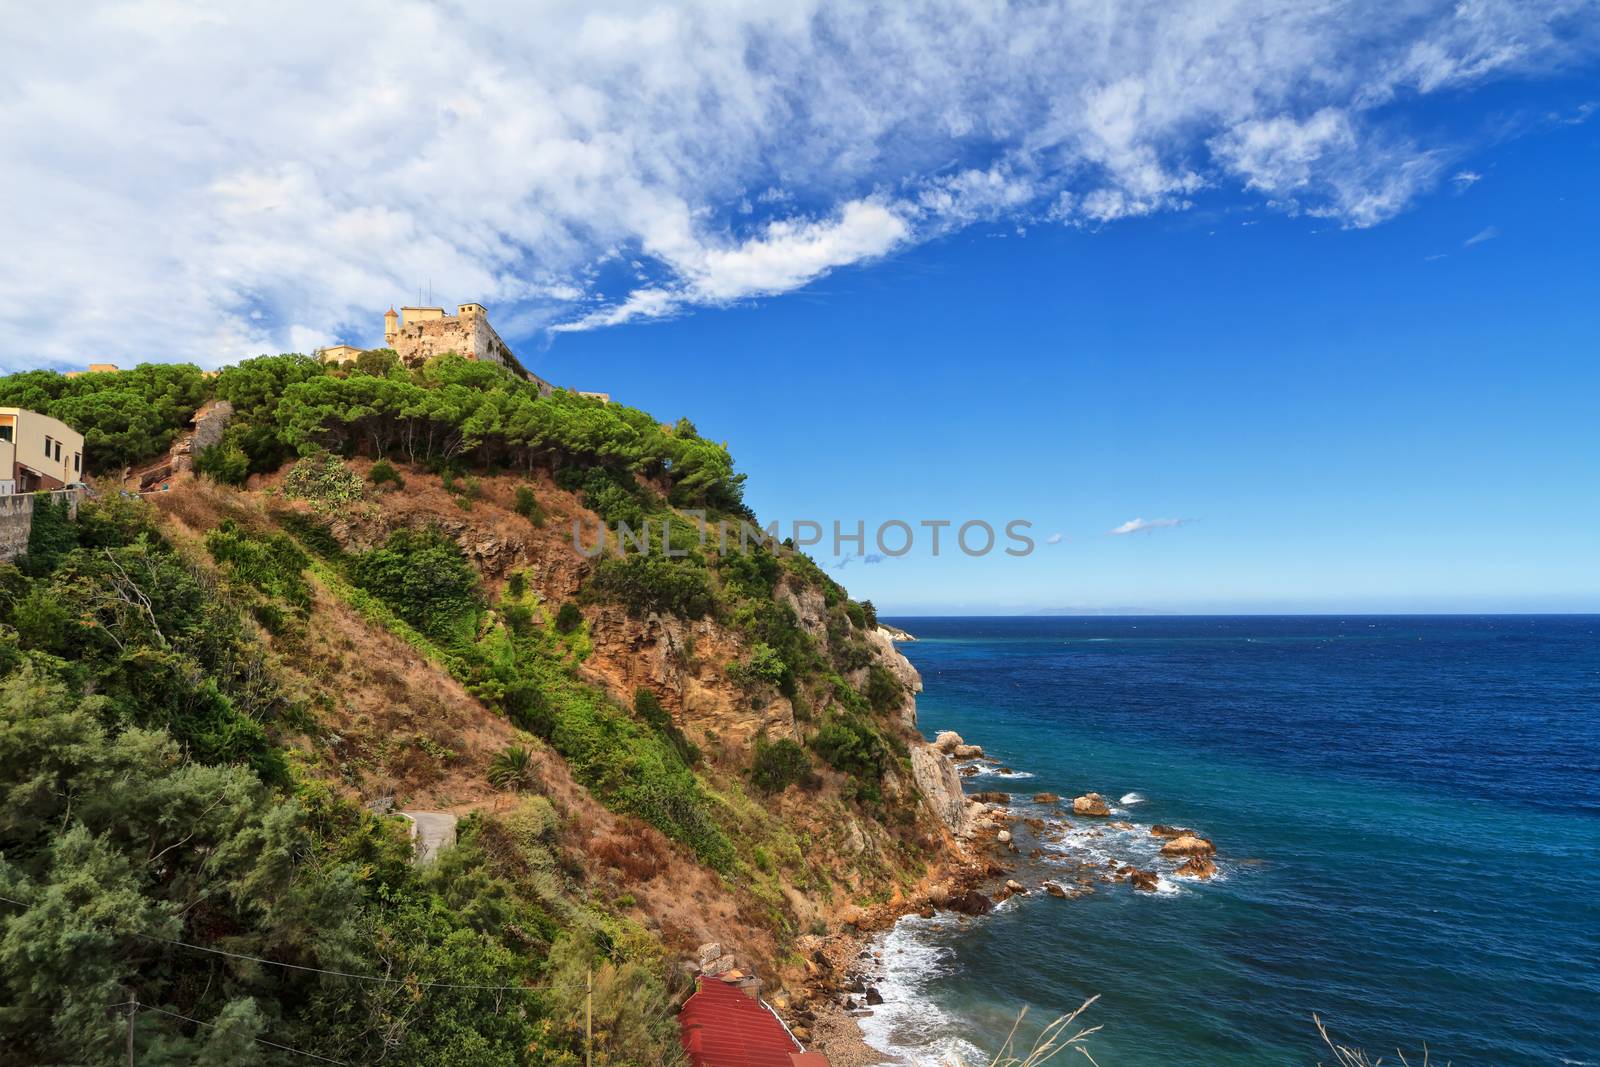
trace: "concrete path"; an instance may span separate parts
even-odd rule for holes
[[[416,863],[421,864],[431,863],[441,849],[455,844],[457,816],[446,812],[415,811],[411,812],[401,812],[411,823],[411,834],[416,850]]]

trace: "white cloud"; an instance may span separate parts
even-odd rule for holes
[[[1135,518],[1107,531],[1108,535],[1115,536],[1125,535],[1142,532],[1148,532],[1158,529],[1171,528],[1183,525],[1190,520],[1177,518],[1161,518],[1149,520],[1141,518]]]
[[[1452,176],[1451,181],[1458,191],[1464,191],[1482,179],[1482,174],[1469,170],[1463,170]]]
[[[1312,6],[1287,0],[1179,7],[1164,3],[998,5],[982,0],[919,0],[904,4],[712,0],[646,8],[624,3],[443,6],[422,2],[232,6],[223,14],[158,0],[76,7],[71,21],[41,4],[9,12],[0,98],[0,233],[0,367],[184,357],[210,363],[323,339],[375,342],[381,309],[431,285],[439,300],[481,299],[517,329],[592,328],[790,290],[976,221],[1090,226],[1185,208],[1205,194],[1243,190],[1283,209],[1363,227],[1388,219],[1439,180],[1449,149],[1405,129],[1404,101],[1445,87],[1456,93],[1497,74],[1550,71],[1597,45],[1581,18],[1593,0],[1424,0],[1401,6],[1362,0]]]
[[[1486,227],[1467,239],[1463,243],[1463,247],[1468,247],[1494,239],[1499,236],[1499,229],[1493,225]]]
[[[1063,539],[1063,535],[1058,532],[1051,534],[1044,539],[1047,544],[1053,545],[1061,543]]]

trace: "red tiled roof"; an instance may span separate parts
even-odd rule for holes
[[[764,1004],[733,986],[714,978],[701,977],[696,992],[686,1002],[679,1016],[682,1042],[694,1067],[793,1067],[792,1055],[803,1051],[774,1014]]]

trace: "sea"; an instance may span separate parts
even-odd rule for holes
[[[1013,1048],[1024,1054],[1039,1026],[1097,996],[1078,1024],[1101,1027],[1086,1044],[1099,1067],[1333,1064],[1312,1017],[1319,1017],[1335,1040],[1397,1064],[1396,1049],[1436,1065],[1600,1065],[1600,616],[1425,616],[910,618],[888,620],[918,638],[900,646],[924,677],[918,722],[925,736],[953,729],[998,762],[970,761],[966,790],[1011,792],[1015,817],[1047,820],[1044,834],[1017,825],[1017,877],[1031,889],[977,919],[907,917],[877,942],[874,980],[885,1002],[861,1020],[869,1042],[907,1064],[990,1064],[1025,1007]],[[1218,875],[1206,882],[1177,877],[1148,828],[1157,823],[1193,828],[1216,843]],[[1033,802],[1035,792],[1071,797],[1093,790],[1108,800],[1109,819],[1060,818],[1061,805]],[[1159,871],[1157,892],[1135,891],[1106,863]],[[1074,891],[1068,900],[1039,891],[1051,878]],[[1089,1062],[1070,1049],[1059,1062]]]

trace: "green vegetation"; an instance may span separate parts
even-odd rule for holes
[[[756,739],[751,781],[764,793],[776,793],[796,784],[814,784],[816,779],[810,758],[803,747],[791,739],[784,738],[772,743],[763,734]]]
[[[653,691],[640,687],[635,693],[634,710],[637,715],[660,734],[674,749],[685,766],[692,767],[700,761],[701,754],[697,746],[690,742],[663,707]]]
[[[630,614],[639,617],[652,613],[670,614],[686,618],[700,618],[713,612],[715,603],[708,574],[704,566],[686,560],[670,559],[656,553],[647,555],[631,553],[622,556],[603,559],[596,566],[587,589],[592,596],[614,600],[622,604]]]
[[[510,791],[522,791],[537,788],[538,778],[529,749],[520,745],[512,745],[505,748],[492,759],[487,771],[488,781],[497,788]]]
[[[390,605],[407,622],[429,636],[447,641],[472,635],[480,606],[477,575],[454,542],[435,530],[400,529],[392,533],[384,545],[355,558],[350,572],[353,582]]]
[[[386,459],[378,459],[369,470],[368,479],[374,486],[381,487],[385,485],[391,485],[397,489],[404,487],[405,481],[394,466]]]
[[[225,433],[223,441],[202,450],[194,458],[194,468],[197,473],[209,477],[218,483],[237,486],[245,484],[250,472],[250,459],[235,439],[230,440]]]
[[[563,603],[558,610],[555,621],[555,627],[560,634],[571,634],[577,630],[583,625],[584,619],[580,608],[576,603],[569,601]],[[520,591],[516,591],[513,595],[520,595]]]
[[[514,504],[514,512],[526,518],[536,526],[543,526],[545,519],[545,515],[537,499],[531,486],[521,485],[515,489]]]
[[[105,1063],[122,1054],[125,1020],[112,1006],[138,998],[134,1053],[139,1063],[261,1065],[287,1063],[274,1044],[349,1063],[424,1065],[575,1065],[583,1059],[583,1001],[576,975],[595,969],[596,1063],[682,1063],[662,961],[650,941],[567,896],[558,859],[559,824],[544,798],[530,798],[504,821],[463,819],[456,846],[427,868],[413,867],[403,831],[313,783],[294,780],[272,729],[308,722],[278,689],[270,662],[240,612],[245,603],[306,604],[306,555],[283,534],[224,521],[205,540],[225,579],[221,584],[158,534],[151,511],[139,501],[110,496],[84,505],[76,524],[52,513],[27,569],[0,565],[0,892],[0,1021],[7,1038],[0,1063]],[[509,788],[536,786],[525,748],[495,761]],[[218,955],[207,948],[261,958],[264,965]],[[372,976],[364,982],[304,968]]]
[[[86,374],[71,378],[52,371],[29,371],[0,378],[0,406],[26,408],[61,420],[84,434],[87,469],[94,473],[111,471],[161,455],[208,395],[207,382],[198,367],[187,364],[143,364],[128,371]]]
[[[285,496],[305,500],[318,512],[326,514],[362,500],[363,488],[360,477],[336,456],[322,453],[301,460],[294,465],[285,477],[283,487]]]
[[[281,520],[332,566],[330,585],[343,596],[353,592],[372,597],[378,605],[352,601],[360,611],[399,634],[432,659],[445,665],[476,697],[501,710],[516,725],[545,740],[564,757],[577,779],[609,808],[641,818],[692,849],[704,863],[725,870],[733,861],[732,845],[714,817],[711,802],[691,768],[696,752],[681,734],[636,719],[594,687],[578,678],[560,634],[532,624],[534,602],[526,587],[514,594],[511,583],[491,616],[471,566],[456,544],[434,530],[398,530],[380,547],[354,556],[342,552],[319,520],[303,515],[291,520],[286,513]]]
[[[732,881],[747,904],[785,930],[786,888],[829,887],[829,875],[758,795],[817,785],[825,762],[874,818],[906,817],[883,799],[882,775],[904,751],[887,716],[904,694],[862,639],[874,616],[794,548],[765,543],[719,555],[682,508],[738,524],[750,516],[728,453],[685,420],[666,428],[643,412],[559,392],[548,397],[494,366],[445,356],[413,370],[382,349],[335,368],[299,355],[261,356],[208,380],[189,367],[67,379],[47,373],[0,379],[0,403],[78,411],[98,470],[158,454],[209,393],[236,409],[222,440],[195,458],[201,474],[230,485],[293,462],[271,515],[236,506],[198,545],[169,543],[145,504],[110,494],[85,505],[77,520],[41,499],[26,556],[0,572],[0,893],[22,904],[0,906],[0,1063],[103,1062],[122,1022],[106,1008],[128,997],[214,1026],[146,1012],[138,1018],[139,1063],[286,1063],[256,1037],[351,1063],[576,1065],[583,1044],[581,977],[595,967],[596,1063],[680,1063],[666,968],[653,938],[607,911],[635,903],[626,885],[579,886],[560,817],[538,791],[538,746],[548,744],[591,795],[635,830],[606,844],[605,866],[647,878],[664,862],[653,826]],[[305,777],[343,768],[332,694],[315,678],[280,684],[277,666],[310,645],[314,585],[393,634],[532,736],[495,754],[486,776],[514,796],[512,813],[464,818],[455,848],[418,870],[402,831]],[[374,548],[344,548],[329,521],[355,505],[370,518],[406,475],[436,472],[462,508],[505,498],[497,472],[552,479],[608,520],[648,531],[649,551],[599,557],[576,601],[547,606],[521,571],[494,597],[453,539],[437,529],[398,529]],[[580,604],[605,601],[634,614],[717,620],[746,650],[727,668],[756,704],[791,697],[802,736],[756,743],[748,784],[740,762],[705,758],[648,688],[621,704],[577,671],[592,648]],[[514,510],[537,526],[546,515],[532,484],[511,482]],[[272,960],[264,965],[184,949],[175,940]],[[274,963],[389,978],[357,983]],[[345,461],[360,454],[374,461],[365,480]],[[695,664],[692,638],[671,653]]]

